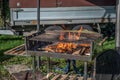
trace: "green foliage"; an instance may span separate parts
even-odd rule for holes
[[[98,41],[94,44],[93,57],[93,59],[98,55],[104,51],[110,49],[115,49],[115,40],[113,39],[108,39],[102,44],[104,45],[100,46],[98,45]]]

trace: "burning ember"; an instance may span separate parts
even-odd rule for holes
[[[65,42],[59,42],[54,45],[50,45],[45,48],[45,50],[51,52],[64,53],[76,54],[76,53],[73,53],[77,51],[77,54],[78,54],[84,55],[86,53],[90,53],[90,44],[78,44],[69,42],[63,43]],[[78,53],[78,51],[79,51],[79,52]]]
[[[73,43],[63,43],[61,42],[56,45],[56,49],[58,49],[58,52],[64,52],[68,51],[71,52],[72,50],[77,48],[77,44]],[[57,52],[57,51],[56,50],[56,52]]]

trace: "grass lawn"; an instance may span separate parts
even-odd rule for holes
[[[23,41],[22,37],[18,36],[12,36],[4,35],[0,35],[0,80],[2,80],[2,77],[9,77],[9,75],[7,71],[5,70],[3,66],[7,65],[16,64],[25,64],[31,67],[31,58],[29,57],[11,56],[5,55],[3,54],[5,51],[15,47],[16,46],[17,46],[24,43],[24,39]],[[102,45],[104,46],[101,46],[95,45],[94,53],[93,57],[94,55],[94,57],[99,54],[103,51],[109,49],[114,49],[115,45],[115,42],[114,37],[113,39],[109,39]],[[58,66],[62,68],[65,66],[65,60],[63,59],[52,59],[52,66],[53,66],[52,68],[58,67]],[[43,66],[41,68],[42,72],[46,72],[46,67],[47,69],[46,64],[46,57],[42,57],[42,62],[43,60],[42,64]],[[77,66],[79,67],[80,71],[83,71],[83,62],[81,62],[77,61]],[[90,67],[94,64],[91,64],[94,62],[90,62],[88,66],[89,67]]]
[[[4,35],[0,35],[0,76],[4,77],[5,76],[8,74],[4,68],[2,67],[5,65],[11,64],[15,64],[16,62],[20,63],[23,59],[23,58],[12,56],[8,56],[3,54],[5,51],[15,47],[16,46],[17,46],[23,43],[24,41],[23,42],[22,37],[18,36],[20,37],[16,36],[12,36]]]

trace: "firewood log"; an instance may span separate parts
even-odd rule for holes
[[[86,47],[83,47],[80,53],[82,55],[84,55],[84,53],[86,49]]]
[[[109,38],[107,37],[106,37],[102,39],[103,40],[99,42],[98,45],[101,46],[102,46],[102,44]]]
[[[81,49],[78,50],[74,52],[73,51],[73,55],[78,55],[80,53]]]
[[[45,47],[47,48],[38,48],[38,50],[43,50],[51,52],[55,52],[53,49],[49,48]]]

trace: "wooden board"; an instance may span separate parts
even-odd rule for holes
[[[43,75],[39,72],[38,72],[34,75],[36,75],[36,80],[84,80],[84,78],[83,77],[71,76],[67,75],[67,78],[64,78],[62,74],[58,74],[58,75],[53,74],[53,77],[49,79],[50,78],[41,78],[44,77],[40,75]],[[32,74],[31,70],[30,72],[24,71],[24,72],[12,74],[12,75],[15,79],[16,80],[33,80]],[[87,80],[92,80],[92,78],[88,78]]]
[[[26,56],[25,52],[26,54],[25,49],[25,45],[23,44],[21,45],[16,47],[9,50],[5,52],[4,53],[4,54],[9,55],[15,55]]]
[[[77,78],[77,76],[75,74],[74,76],[70,76],[69,80],[76,80]]]
[[[33,80],[33,72],[29,67],[25,65],[18,64],[16,65],[11,65],[5,66],[5,68],[15,80]],[[43,77],[42,73],[39,71],[37,71],[35,72],[36,80],[42,79]]]
[[[28,70],[26,71],[31,70],[28,66],[21,64],[17,64],[15,65],[8,65],[3,67],[11,74],[14,73],[18,73],[22,71],[24,71]]]
[[[33,74],[32,70],[29,69],[24,65],[13,65],[5,67],[15,80],[33,80],[33,76],[34,72]],[[75,75],[62,74],[53,73],[51,72],[46,75],[47,76],[43,76],[43,74],[39,71],[35,71],[35,74],[36,80],[77,80],[75,79],[79,80],[83,80],[83,77],[81,77],[77,75],[73,74]],[[23,67],[21,68],[25,67],[27,69],[21,69],[20,71],[20,67]],[[88,78],[88,80],[93,80],[90,78]],[[15,67],[15,71],[14,69]]]
[[[61,80],[66,80],[68,77],[67,73],[66,75],[62,75],[62,76]]]
[[[82,77],[75,75],[62,74],[50,73],[46,74],[51,76],[48,77],[46,76],[40,80],[83,80],[83,77]],[[87,80],[92,80],[92,78],[88,78]],[[48,78],[45,78],[46,77]]]
[[[55,75],[51,80],[56,80],[60,78],[62,76],[59,74]]]
[[[22,71],[24,72],[17,73],[13,73],[12,75],[15,79],[16,80],[33,80],[33,72],[31,71]],[[35,76],[36,76],[36,80],[38,80],[42,79],[43,75],[40,73],[42,72],[36,71]]]
[[[41,79],[46,80],[50,78],[53,74],[54,73],[49,73],[44,77]]]

